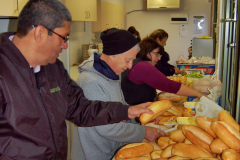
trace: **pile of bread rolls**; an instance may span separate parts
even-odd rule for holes
[[[187,82],[187,77],[185,76],[167,76],[167,78],[174,81],[179,82],[183,84],[189,86],[187,87],[191,87],[193,83],[194,82]]]
[[[199,160],[240,160],[240,127],[239,125],[226,110],[222,110],[219,114],[217,119],[213,119],[206,117],[200,117],[200,116],[196,118],[196,125],[185,125],[179,126],[177,130],[171,132],[164,137],[160,137],[156,142],[150,142],[146,141],[142,143],[129,144],[120,149],[115,156],[116,160],[192,160],[190,159]],[[175,123],[178,116],[182,116],[180,112],[173,111],[174,106],[172,106],[170,101],[165,100],[161,101],[157,101],[148,107],[154,111],[154,115],[145,114],[145,113],[140,116],[140,120],[142,124],[146,124],[157,117],[161,117],[160,123],[164,122]],[[167,111],[168,116],[164,115]],[[169,114],[173,114],[170,117]]]

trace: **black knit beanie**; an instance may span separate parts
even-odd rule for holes
[[[137,44],[138,44],[138,42],[134,36],[129,32],[125,30],[113,28],[112,28],[102,32],[100,37],[102,41],[103,45],[103,53],[107,55],[114,55],[123,53],[129,50]]]

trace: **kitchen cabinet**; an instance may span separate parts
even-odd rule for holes
[[[65,0],[65,4],[66,6],[69,10],[72,16],[72,21],[97,21],[97,0]]]
[[[13,17],[18,17],[21,11],[25,5],[28,1],[29,0],[1,0],[0,3],[0,16]]]
[[[98,1],[97,4],[97,21],[95,22],[93,22],[93,32],[101,32],[109,28],[113,28],[113,27],[121,29],[125,29],[125,9],[123,5],[116,4],[103,1]]]

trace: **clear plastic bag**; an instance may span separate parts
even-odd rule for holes
[[[214,80],[210,79],[210,76],[205,76],[205,77],[199,80],[194,82],[192,86],[192,88],[197,90],[207,95],[211,93],[210,92],[209,89],[214,87],[216,86],[218,87],[218,91],[217,93],[219,98],[222,94],[222,84],[220,80]]]

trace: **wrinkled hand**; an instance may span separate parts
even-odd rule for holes
[[[145,139],[151,142],[156,140],[157,139],[162,136],[166,136],[165,132],[162,131],[156,128],[150,127],[145,126],[146,130]]]
[[[143,113],[147,113],[153,115],[154,113],[153,111],[147,108],[151,103],[152,102],[145,102],[147,103],[138,104],[140,105],[131,106],[129,107],[128,112],[128,117],[131,119],[138,117]]]

